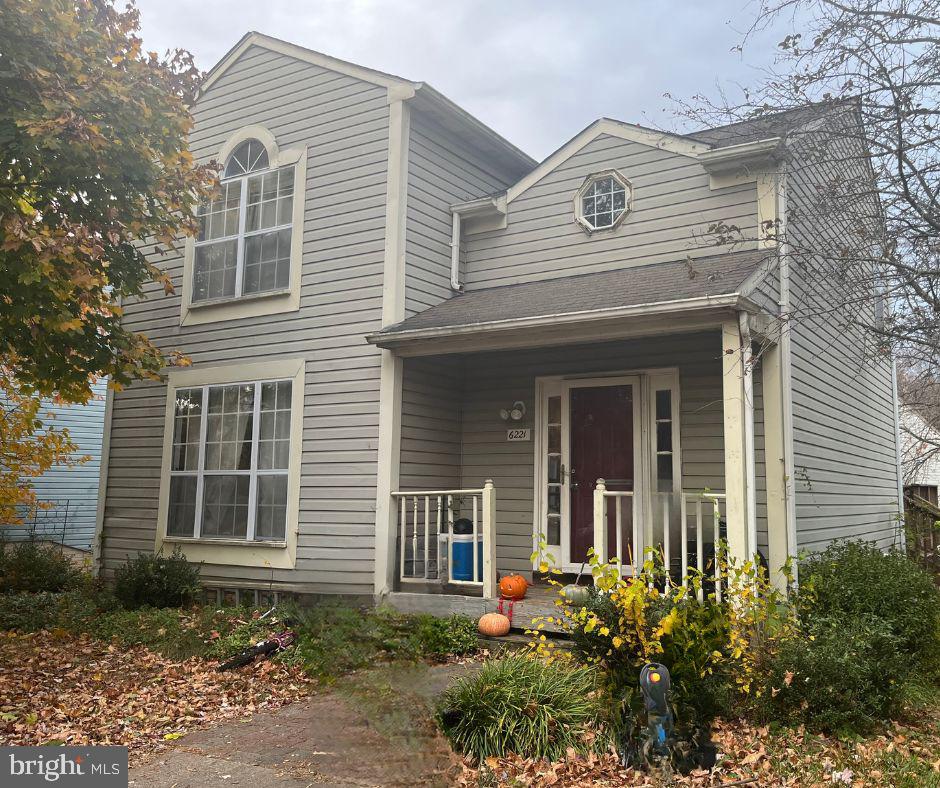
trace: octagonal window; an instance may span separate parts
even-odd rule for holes
[[[579,191],[577,203],[577,219],[589,230],[601,230],[614,228],[622,221],[629,209],[631,190],[630,184],[617,173],[607,173],[589,178]]]

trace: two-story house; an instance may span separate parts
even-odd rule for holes
[[[682,136],[601,118],[539,164],[431,88],[251,32],[208,75],[194,107],[193,155],[223,166],[221,193],[201,214],[199,235],[176,257],[155,258],[177,285],[173,297],[152,292],[126,309],[126,321],[165,348],[189,353],[192,367],[169,369],[165,381],[138,383],[110,398],[100,556],[106,575],[130,555],[181,546],[211,588],[386,597],[404,606],[433,591],[445,609],[464,597],[493,599],[499,573],[533,574],[533,552],[548,553],[566,572],[578,571],[591,547],[631,568],[649,547],[657,549],[678,578],[687,568],[708,568],[718,537],[740,558],[760,552],[775,570],[791,556],[842,537],[894,540],[900,501],[895,397],[890,363],[862,362],[862,339],[823,321],[782,321],[810,288],[815,295],[834,283],[807,280],[782,252],[787,237],[810,238],[820,229],[791,210],[813,189],[813,168],[787,168],[785,132],[767,125]],[[716,240],[714,227],[737,227],[736,242]]]

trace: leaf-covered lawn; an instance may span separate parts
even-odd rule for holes
[[[810,734],[801,729],[773,731],[741,724],[719,723],[714,736],[722,755],[716,770],[671,778],[622,768],[616,755],[572,756],[555,764],[515,758],[491,759],[480,769],[465,764],[460,786],[552,786],[568,788],[587,785],[604,786],[693,786],[713,788],[731,784],[770,788],[940,788],[940,708],[920,709],[916,724],[896,724],[871,737],[849,741]]]
[[[142,646],[124,647],[94,639],[85,634],[75,635],[57,630],[28,633],[0,632],[0,743],[5,745],[66,744],[114,744],[128,746],[132,752],[156,749],[190,729],[278,707],[311,693],[314,683],[299,668],[268,661],[236,671],[219,674],[214,662],[195,657],[181,662],[163,657]]]

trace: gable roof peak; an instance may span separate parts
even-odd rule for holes
[[[424,82],[415,81],[348,61],[256,31],[249,31],[207,72],[196,98],[202,95],[253,45],[294,58],[387,89],[390,101],[399,99],[413,101],[413,105],[442,119],[461,137],[491,156],[513,177],[517,177],[533,168],[537,162],[503,137]]]

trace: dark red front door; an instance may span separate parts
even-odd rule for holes
[[[571,447],[570,507],[571,519],[570,562],[577,565],[586,559],[587,549],[593,545],[593,494],[596,482],[600,478],[605,479],[609,490],[633,490],[634,443],[633,438],[633,387],[628,385],[586,388],[572,388],[570,394],[570,433]],[[614,503],[612,498],[608,507],[608,555],[617,555]],[[622,524],[625,544],[632,533],[630,502],[626,498],[623,502],[623,515]],[[621,559],[626,563],[625,554]]]

